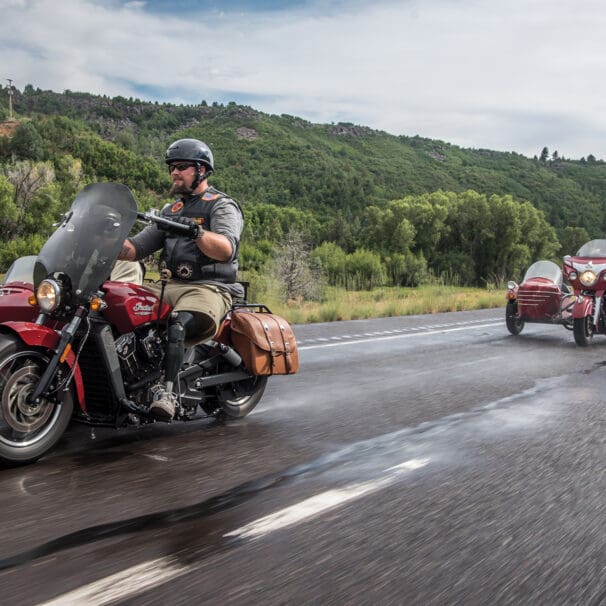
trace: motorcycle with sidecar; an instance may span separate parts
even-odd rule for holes
[[[508,282],[506,313],[506,325],[511,334],[518,335],[523,329],[525,323],[530,322],[560,324],[573,332],[575,342],[580,346],[586,346],[590,344],[594,334],[606,334],[606,309],[604,297],[606,290],[606,239],[595,239],[584,244],[575,255],[565,255],[561,268],[551,261],[544,260],[536,262],[529,267],[522,281],[519,285],[513,281]]]

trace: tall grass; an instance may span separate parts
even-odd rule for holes
[[[393,287],[378,288],[371,291],[348,291],[332,287],[328,287],[322,301],[317,302],[303,301],[290,301],[285,303],[267,293],[265,300],[261,301],[270,307],[273,312],[286,318],[289,322],[297,324],[407,315],[412,315],[502,307],[505,303],[504,291],[483,289],[433,285],[425,285],[415,288]]]

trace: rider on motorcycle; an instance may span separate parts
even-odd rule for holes
[[[162,248],[160,263],[161,276],[168,277],[163,298],[173,309],[169,326],[165,366],[165,383],[155,389],[150,409],[157,417],[168,420],[174,416],[177,399],[174,387],[183,358],[184,344],[190,345],[210,339],[216,335],[222,319],[231,307],[233,297],[243,297],[243,286],[236,282],[239,243],[243,227],[243,214],[237,202],[208,184],[207,179],[214,170],[214,162],[211,150],[205,143],[196,139],[179,139],[168,147],[165,157],[172,183],[170,194],[176,196],[175,201],[162,209],[161,216],[181,225],[178,233],[168,226],[150,225],[138,234],[125,240],[119,259],[132,261],[142,259]],[[153,284],[144,286],[159,297],[161,290],[160,285]],[[190,228],[186,235],[182,235],[184,225]]]

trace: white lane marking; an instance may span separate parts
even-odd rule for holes
[[[191,567],[178,566],[172,558],[161,558],[143,563],[99,580],[40,604],[37,606],[101,606],[123,600],[134,595],[167,582],[190,571]]]
[[[496,326],[503,323],[500,321],[494,321],[494,322],[483,324],[477,324],[466,326],[435,330],[428,330],[423,332],[402,334],[379,337],[376,337],[372,339],[357,339],[353,340],[319,344],[315,345],[305,345],[297,347],[299,351],[320,348],[366,343],[370,341],[380,341],[421,336],[473,329]]]
[[[351,501],[390,486],[395,482],[401,473],[421,468],[429,463],[429,458],[423,459],[412,459],[396,466],[387,469],[388,475],[384,477],[367,482],[351,485],[338,489],[332,489],[311,497],[291,506],[258,519],[240,528],[225,534],[224,536],[249,539],[256,539],[275,531],[294,525]]]
[[[389,468],[385,471],[393,471],[400,470],[409,471],[418,469],[425,466],[429,463],[429,459],[425,458],[426,459],[413,459]]]
[[[149,458],[153,460],[164,462],[169,461],[169,458],[163,455],[151,454],[145,454],[142,456]]]

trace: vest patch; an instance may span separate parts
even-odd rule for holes
[[[214,200],[220,197],[220,194],[215,194],[208,192],[203,194],[202,199],[207,201]]]
[[[171,212],[173,213],[177,213],[178,212],[183,208],[184,204],[182,201],[176,201],[171,208]]]

